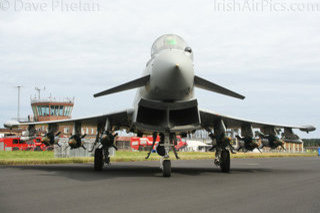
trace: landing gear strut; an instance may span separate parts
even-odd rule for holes
[[[148,159],[150,156],[155,144],[157,137],[157,133],[155,133],[157,132],[153,133],[153,142],[152,146],[151,146],[147,156],[145,159]]]
[[[111,165],[110,162],[109,152],[109,148],[105,148],[103,149],[104,151],[105,162],[107,165]]]

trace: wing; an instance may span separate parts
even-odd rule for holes
[[[75,123],[83,125],[91,125],[96,126],[100,125],[104,126],[106,124],[107,118],[111,125],[112,126],[116,126],[119,128],[117,129],[130,128],[131,126],[131,118],[133,113],[133,109],[127,109],[129,110],[122,111],[106,114],[86,117],[74,119],[59,120],[36,122],[21,123],[18,125],[23,126],[46,125],[58,125],[73,124]]]
[[[150,79],[150,75],[146,75],[146,76],[139,78],[129,82],[123,84],[112,88],[110,89],[105,90],[101,92],[94,94],[94,97],[98,97],[115,93],[119,92],[136,88],[141,87],[146,85]]]
[[[228,89],[219,85],[209,81],[205,79],[198,76],[195,76],[194,79],[194,83],[196,87],[200,88],[214,92],[225,95],[240,99],[244,99],[245,97],[242,95]]]
[[[221,120],[223,120],[223,121],[227,128],[233,129],[240,128],[247,125],[251,125],[254,128],[258,128],[262,129],[269,128],[275,128],[294,129],[298,129],[302,131],[309,132],[313,131],[316,129],[314,126],[308,125],[299,126],[285,125],[269,123],[261,122],[254,121],[240,118],[224,115],[219,114],[212,111],[206,110],[200,110],[201,121],[202,127],[207,128],[214,126],[215,124]]]

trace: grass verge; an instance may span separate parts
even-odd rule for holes
[[[54,153],[51,151],[38,152],[26,151],[19,151],[9,152],[0,151],[0,165],[29,165],[52,164],[81,163],[93,163],[93,157],[73,158],[54,158]],[[238,153],[233,155],[232,153],[231,158],[258,158],[299,157],[314,157],[318,155],[315,153],[262,153],[264,154],[256,153]],[[110,158],[114,162],[124,162],[143,161],[147,161],[145,158],[147,154],[147,152],[118,151],[115,156]],[[180,152],[179,156],[181,160],[189,160],[210,159],[214,159],[214,153],[210,152]],[[149,161],[153,161],[161,159],[157,154],[153,153],[148,160]],[[173,154],[171,154],[171,159],[175,159]]]

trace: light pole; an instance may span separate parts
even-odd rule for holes
[[[18,106],[17,117],[17,121],[20,121],[20,90],[22,86],[20,85],[17,86],[18,90]]]

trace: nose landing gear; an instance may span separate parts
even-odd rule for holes
[[[162,134],[161,132],[160,136],[159,149],[157,149],[159,155],[163,157],[161,158],[160,163],[160,167],[162,170],[163,177],[170,177],[171,175],[171,161],[169,157],[169,153],[171,145],[173,147],[174,153],[177,159],[179,159],[174,146],[175,144],[176,139],[176,135],[172,133],[168,133]]]

